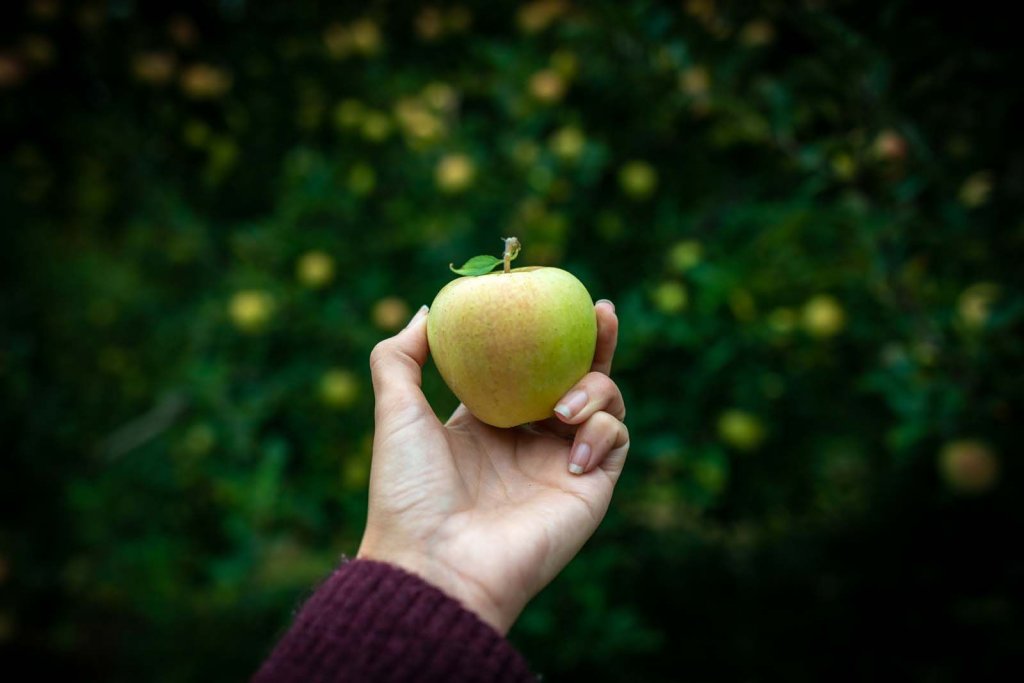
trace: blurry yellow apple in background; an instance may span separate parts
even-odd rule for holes
[[[658,183],[658,174],[654,167],[646,161],[636,160],[627,163],[620,169],[618,177],[620,186],[624,193],[631,198],[637,200],[643,200],[649,198],[656,190]]]
[[[994,487],[999,477],[999,459],[993,451],[986,443],[972,439],[962,439],[946,443],[939,453],[939,470],[942,477],[950,488],[958,493],[971,494],[983,493]]]
[[[474,416],[492,426],[506,428],[551,417],[557,401],[589,371],[595,350],[597,326],[594,304],[584,285],[569,272],[554,267],[528,267],[457,278],[440,290],[430,309],[427,324],[431,354],[443,379]],[[501,261],[490,256],[470,260],[489,259],[489,270]]]
[[[352,372],[344,369],[334,368],[324,373],[320,380],[320,397],[323,403],[333,408],[344,409],[354,404],[359,395],[359,380]]]
[[[335,270],[334,260],[329,254],[321,250],[311,250],[302,255],[296,266],[296,275],[301,284],[307,287],[315,289],[323,287],[331,282],[334,276]]]
[[[273,315],[275,305],[274,298],[267,292],[260,290],[243,290],[234,294],[230,301],[228,311],[230,318],[237,328],[243,332],[252,333],[261,331],[266,327]]]
[[[844,327],[846,323],[846,314],[840,303],[833,297],[829,295],[816,295],[805,304],[803,311],[803,324],[806,331],[812,336],[818,338],[824,338],[831,337],[839,333]]]
[[[764,426],[761,421],[756,415],[737,409],[730,409],[720,415],[717,426],[720,438],[728,444],[742,451],[752,451],[759,447],[765,436]]]
[[[471,186],[476,176],[476,168],[471,158],[464,154],[448,154],[439,161],[435,170],[435,181],[438,188],[446,194],[455,194],[463,192]]]
[[[374,325],[381,329],[389,331],[395,331],[401,328],[410,317],[410,308],[406,301],[398,297],[390,296],[379,300],[374,304],[371,315]]]

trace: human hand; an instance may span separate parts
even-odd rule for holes
[[[504,635],[530,599],[555,577],[595,531],[606,511],[630,447],[623,398],[609,375],[619,325],[611,302],[601,301],[595,307],[598,323],[598,338],[591,372],[567,392],[549,420],[503,430],[480,422],[461,404],[444,425],[434,414],[420,388],[422,366],[427,361],[426,306],[421,309],[402,332],[377,344],[370,357],[376,406],[367,526],[357,557],[388,562],[420,576],[457,599]]]

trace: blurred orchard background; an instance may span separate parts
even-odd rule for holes
[[[182,2],[34,0],[4,3],[0,25],[0,220],[3,224],[0,374],[4,444],[0,492],[0,640],[5,666],[103,681],[241,680],[256,668],[304,595],[358,544],[364,520],[372,425],[367,353],[451,278],[448,263],[502,250],[499,238],[514,233],[525,245],[517,265],[556,264],[616,303],[622,326],[614,373],[628,402],[633,450],[608,518],[577,560],[526,611],[510,636],[546,680],[672,681],[872,679],[889,673],[913,681],[980,680],[1024,659],[1020,428],[1024,395],[1024,171],[1020,25],[980,5],[891,2],[613,2]],[[456,403],[430,364],[424,390],[445,417]]]

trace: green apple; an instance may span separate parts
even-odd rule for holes
[[[728,409],[720,415],[717,426],[720,438],[728,444],[741,451],[752,451],[758,448],[764,439],[765,433],[764,427],[760,419],[756,415],[737,409]]]
[[[430,309],[427,326],[431,354],[444,381],[474,416],[492,426],[506,428],[551,417],[557,401],[590,370],[596,345],[597,325],[593,301],[583,284],[569,272],[553,267],[529,267],[509,269],[506,257],[506,271],[461,277],[449,283],[438,293]]]
[[[633,160],[621,167],[618,178],[620,186],[624,193],[631,198],[637,200],[644,200],[650,197],[656,190],[658,183],[658,173],[652,165],[645,161]]]

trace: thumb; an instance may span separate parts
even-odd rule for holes
[[[370,365],[375,399],[376,421],[379,425],[398,414],[407,414],[411,411],[430,413],[431,409],[421,390],[422,369],[429,352],[426,330],[427,306],[422,306],[404,329],[394,336],[379,342],[370,354]]]

